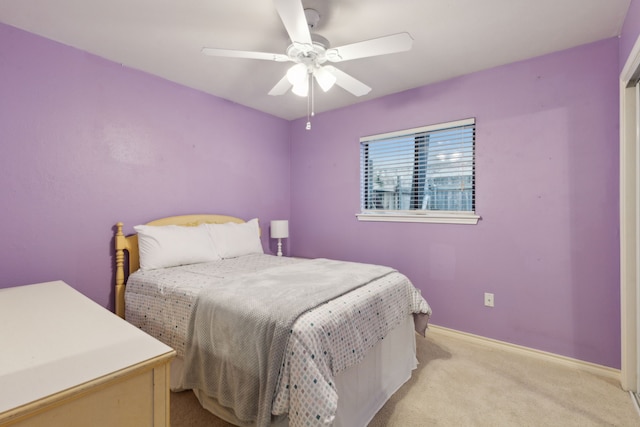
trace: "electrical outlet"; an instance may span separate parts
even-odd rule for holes
[[[484,305],[488,307],[494,307],[494,294],[492,293],[485,293],[484,296]]]

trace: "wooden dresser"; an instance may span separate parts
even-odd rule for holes
[[[61,281],[57,281],[5,289],[0,289],[0,426],[128,427],[169,426],[169,364],[175,355],[175,351],[102,307]]]

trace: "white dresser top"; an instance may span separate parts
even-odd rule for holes
[[[61,281],[0,289],[0,414],[6,411],[164,354],[174,352],[171,348],[123,320]]]

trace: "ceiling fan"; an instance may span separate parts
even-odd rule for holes
[[[202,54],[214,56],[255,59],[295,63],[281,80],[270,90],[269,95],[283,95],[290,89],[299,96],[313,96],[313,79],[315,79],[322,90],[326,92],[335,84],[356,96],[363,96],[370,92],[371,88],[350,75],[331,65],[323,65],[327,62],[336,63],[363,58],[411,50],[413,40],[409,33],[404,32],[333,48],[331,48],[327,39],[310,31],[318,25],[321,16],[317,10],[304,8],[301,0],[274,0],[277,11],[292,42],[284,54],[212,48],[206,47],[202,49]]]

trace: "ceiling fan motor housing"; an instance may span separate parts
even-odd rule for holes
[[[312,66],[318,66],[327,61],[326,52],[329,47],[329,41],[325,38],[317,34],[311,34],[312,45],[294,42],[288,47],[286,52],[288,57],[294,62],[299,63],[303,63]]]
[[[293,62],[305,64],[311,70],[318,67],[326,61],[326,52],[329,47],[329,41],[324,37],[314,33],[310,33],[312,44],[301,43],[293,42],[287,49],[286,54]],[[320,13],[316,10],[312,8],[306,8],[304,11],[305,18],[310,31],[317,27],[320,20]]]

